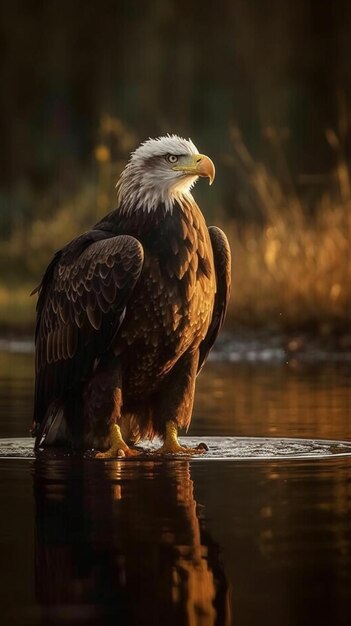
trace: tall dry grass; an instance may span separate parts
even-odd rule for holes
[[[239,232],[233,221],[225,226],[231,242],[233,257],[233,294],[230,315],[246,325],[266,325],[284,328],[298,328],[315,326],[316,330],[327,332],[344,326],[351,321],[351,203],[347,206],[325,205],[312,224],[297,206],[293,206],[289,215],[283,219],[271,209],[268,224],[262,229],[251,227]]]
[[[261,164],[254,161],[243,142],[237,130],[232,131],[233,148],[241,164],[243,175],[247,177],[261,207],[265,225],[250,225],[239,229],[235,222],[224,225],[229,235],[233,254],[233,295],[230,312],[231,318],[247,325],[276,327],[282,329],[313,329],[322,334],[345,329],[351,320],[351,189],[349,169],[343,156],[339,139],[333,131],[327,131],[327,138],[337,155],[337,162],[330,187],[331,192],[324,192],[311,213],[296,192],[286,167],[288,179],[284,181],[284,185]]]

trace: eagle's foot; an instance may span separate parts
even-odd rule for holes
[[[155,451],[155,455],[179,454],[189,455],[202,454],[209,448],[205,444],[201,443],[195,448],[187,447],[180,444],[178,439],[177,430],[177,426],[174,421],[168,421],[166,424],[166,433],[165,440],[162,447]]]
[[[95,458],[103,458],[103,459],[120,457],[127,457],[136,456],[141,453],[136,450],[131,449],[125,442],[122,435],[120,428],[117,424],[114,424],[111,433],[111,445],[109,449],[104,452],[100,452],[96,453]]]

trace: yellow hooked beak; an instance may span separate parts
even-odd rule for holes
[[[190,175],[200,176],[209,178],[209,182],[210,186],[213,182],[215,177],[215,167],[213,162],[208,156],[200,154],[196,154],[190,156],[182,157],[179,163],[172,168],[175,171],[180,171]]]

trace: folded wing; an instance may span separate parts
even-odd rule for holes
[[[206,336],[200,345],[200,353],[198,369],[199,374],[223,324],[229,301],[231,284],[231,253],[229,243],[227,238],[223,231],[217,227],[213,226],[208,228],[213,250],[216,278],[216,292],[213,312],[211,322]]]
[[[126,235],[106,238],[96,241],[96,234],[91,241],[86,242],[87,236],[79,243],[77,253],[73,253],[69,248],[55,256],[46,273],[39,289],[39,296],[37,308],[36,351],[36,375],[34,421],[41,422],[50,403],[86,379],[98,361],[110,346],[123,320],[127,303],[139,278],[142,269],[144,255],[142,246],[136,238]]]

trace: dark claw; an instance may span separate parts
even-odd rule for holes
[[[202,450],[208,451],[209,449],[209,448],[206,443],[202,442],[197,445],[197,449]]]

